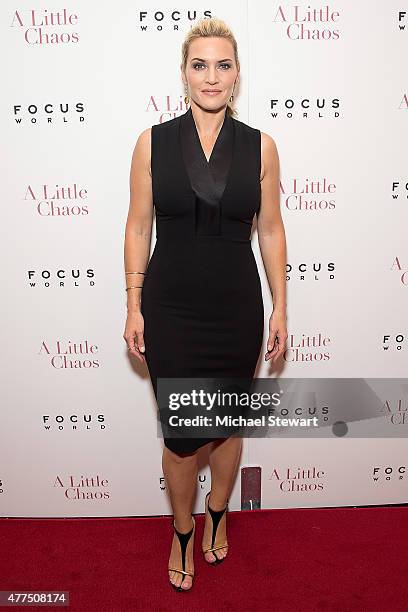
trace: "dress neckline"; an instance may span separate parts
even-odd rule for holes
[[[186,114],[190,113],[192,122],[194,127],[194,131],[201,151],[205,161],[209,165],[211,164],[211,160],[216,149],[218,144],[222,137],[221,133],[226,130],[225,129],[227,121],[227,112],[225,109],[223,121],[220,129],[218,133],[211,151],[209,158],[206,157],[200,138],[196,123],[195,122],[191,107],[190,106]]]
[[[212,150],[209,160],[207,160],[200,142],[190,106],[188,111],[178,117],[178,145],[180,149],[181,165],[190,192],[195,195],[196,199],[206,202],[209,206],[204,207],[208,210],[218,211],[214,214],[220,216],[220,206],[232,180],[237,149],[236,142],[236,128],[234,119],[226,112],[222,126]],[[215,227],[212,223],[212,232]]]

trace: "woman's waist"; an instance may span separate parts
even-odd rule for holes
[[[234,244],[246,246],[251,246],[251,237],[246,237],[233,234],[202,234],[196,233],[186,234],[182,234],[167,232],[162,232],[159,236],[159,233],[156,238],[156,245],[165,247],[164,246],[169,245],[173,248],[181,248],[179,249],[193,248],[196,246],[208,244],[215,245],[223,245]]]
[[[173,282],[176,275],[184,279],[183,283],[196,283],[197,279],[202,283],[211,282],[215,277],[223,280],[226,285],[247,279],[258,277],[257,265],[250,241],[242,242],[208,239],[201,239],[189,244],[170,243],[157,241],[147,269],[147,276],[152,276],[162,283]]]
[[[193,239],[173,240],[166,238],[157,239],[153,251],[151,261],[153,260],[162,267],[178,263],[184,267],[194,264],[198,265],[203,263],[209,266],[227,266],[232,264],[254,259],[251,241],[239,239],[233,237],[219,236],[206,236],[202,235]]]

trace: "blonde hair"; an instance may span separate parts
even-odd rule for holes
[[[186,67],[190,43],[194,40],[201,37],[219,37],[224,38],[230,41],[233,47],[235,60],[239,72],[240,66],[238,56],[237,42],[234,35],[228,25],[222,20],[216,17],[207,18],[203,17],[195,23],[195,24],[187,34],[182,45],[182,67],[185,72]],[[228,102],[226,112],[232,116],[236,116],[237,112],[230,101]]]

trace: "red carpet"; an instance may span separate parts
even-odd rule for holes
[[[196,575],[192,592],[176,593],[168,582],[166,570],[172,535],[170,518],[62,519],[0,519],[0,590],[70,590],[70,606],[60,610],[113,612],[140,611],[252,611],[301,612],[318,611],[355,612],[408,611],[408,508],[390,507],[262,510],[228,513],[230,553],[224,563],[216,567],[208,566],[199,552],[203,525],[203,515],[196,515],[195,564]],[[48,609],[36,606],[28,609]]]

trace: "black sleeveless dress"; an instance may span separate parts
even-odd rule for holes
[[[190,107],[183,115],[151,127],[151,162],[153,201],[156,217],[156,243],[146,271],[141,296],[141,310],[144,320],[145,358],[157,401],[157,379],[161,377],[236,377],[253,378],[262,345],[264,322],[264,312],[260,279],[250,240],[253,217],[259,210],[261,196],[260,175],[260,132],[226,113],[209,161],[205,157]],[[168,438],[164,437],[164,444],[175,453],[191,453],[215,438]]]

